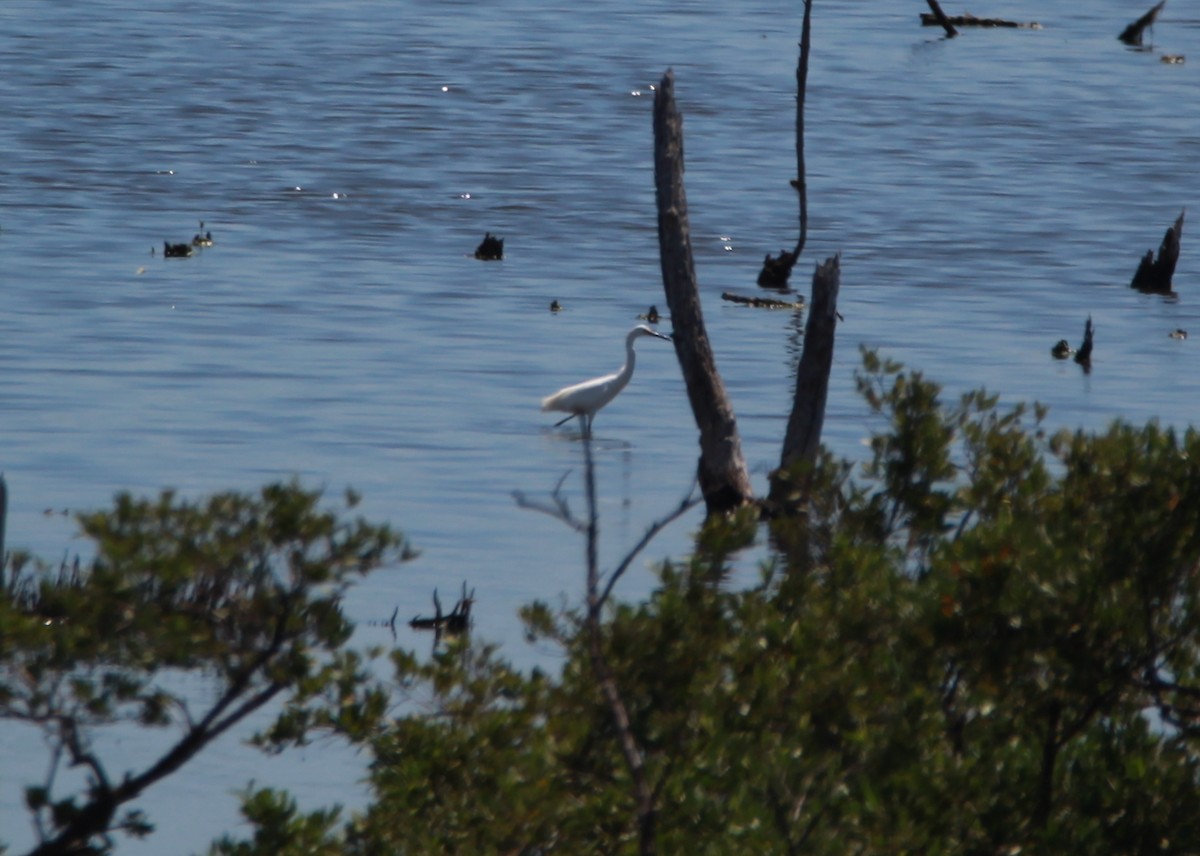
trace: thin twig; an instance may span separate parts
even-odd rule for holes
[[[665,527],[702,502],[704,498],[695,496],[695,483],[677,508],[666,516],[654,522],[611,574],[598,600],[597,608],[601,608],[608,599],[616,583],[627,570],[633,561],[641,552]]]

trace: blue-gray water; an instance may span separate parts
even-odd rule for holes
[[[299,475],[308,483],[361,490],[367,515],[394,523],[424,552],[416,562],[375,574],[347,604],[358,622],[428,611],[435,585],[447,601],[464,579],[477,589],[477,636],[502,643],[518,663],[553,655],[524,648],[515,613],[528,600],[579,597],[581,544],[563,525],[513,505],[511,491],[548,492],[564,472],[579,469],[579,448],[536,409],[541,395],[620,365],[622,336],[651,303],[664,307],[657,258],[650,117],[654,83],[672,66],[685,127],[691,229],[706,320],[758,488],[778,456],[799,342],[791,314],[748,310],[719,300],[725,290],[752,292],[760,261],[796,239],[794,96],[801,3],[601,0],[554,11],[532,0],[145,3],[8,0],[0,8],[0,461],[11,492],[8,543],[53,558],[80,547],[62,510],[105,506],[115,491],[205,493]],[[1129,291],[1131,272],[1183,207],[1198,208],[1200,22],[1185,3],[1169,3],[1153,33],[1154,51],[1129,51],[1114,36],[1144,8],[1124,2],[1006,2],[972,11],[1041,22],[1045,29],[968,31],[950,42],[916,24],[922,2],[816,2],[808,102],[809,246],[794,281],[803,291],[815,260],[842,253],[842,313],[826,428],[827,444],[857,458],[872,424],[852,389],[858,344],[873,346],[959,391],[979,386],[1051,406],[1051,425],[1101,427],[1114,417],[1189,425],[1200,413],[1196,342],[1167,338],[1178,327],[1200,334],[1196,245],[1186,224],[1174,302]],[[613,561],[688,490],[698,449],[671,347],[644,340],[634,382],[598,419],[604,560]],[[326,746],[271,763],[229,739],[144,801],[163,831],[129,853],[187,852],[236,824],[234,790],[249,781],[294,787],[307,806],[354,799],[362,760]],[[27,732],[0,725],[0,840],[28,844],[19,787],[43,775],[43,756]],[[1098,327],[1092,374],[1048,357],[1060,337],[1077,344],[1089,313]],[[187,260],[163,259],[161,242],[189,240],[202,219],[217,245]],[[648,559],[684,552],[693,516],[655,542]],[[480,263],[469,256],[487,230],[506,239],[504,262]],[[653,583],[643,566],[619,590],[637,598]],[[135,756],[141,744],[118,735],[109,747]],[[1161,64],[1161,52],[1188,54],[1186,65]],[[364,627],[363,641],[388,642],[385,631]]]

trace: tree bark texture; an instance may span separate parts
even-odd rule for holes
[[[656,93],[654,109],[655,174],[660,254],[664,288],[672,319],[676,352],[682,369],[693,414],[700,433],[701,452],[698,467],[698,481],[709,514],[727,512],[754,499],[748,472],[741,450],[736,420],[716,366],[702,317],[691,247],[683,178],[684,154],[681,116],[674,101],[673,71],[666,71]]]
[[[837,322],[837,300],[840,284],[840,256],[832,256],[816,267],[813,278],[812,295],[801,357],[797,373],[797,382],[792,411],[788,422],[779,469],[772,479],[771,500],[785,501],[790,490],[787,474],[798,461],[814,461],[820,447]]]

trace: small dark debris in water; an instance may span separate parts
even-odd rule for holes
[[[776,299],[738,295],[730,292],[725,292],[721,295],[723,300],[757,308],[780,309],[801,309],[806,305],[803,296],[797,295],[795,302]]]
[[[1180,252],[1181,244],[1182,228],[1186,211],[1184,209],[1171,227],[1167,229],[1158,251],[1157,260],[1153,250],[1149,250],[1142,259],[1131,282],[1131,287],[1145,293],[1172,294],[1172,280]]]
[[[790,274],[796,260],[796,254],[786,250],[781,250],[780,256],[776,257],[766,254],[763,264],[757,279],[757,283],[760,287],[781,289],[787,288]]]
[[[481,260],[502,260],[504,241],[491,235],[489,231],[483,240],[476,249],[474,253],[475,258]]]
[[[193,253],[193,248],[191,244],[187,243],[172,243],[164,241],[164,257],[169,258],[183,258],[190,257]]]
[[[661,317],[657,309],[656,305],[651,305],[646,313],[638,316],[639,320],[644,320],[651,324],[657,324],[661,322]]]
[[[1169,334],[1169,338],[1180,340],[1185,340],[1188,338],[1188,334],[1186,330],[1180,329],[1176,329]]]
[[[1122,42],[1131,46],[1140,47],[1143,43],[1143,34],[1145,30],[1153,25],[1159,13],[1165,5],[1166,0],[1162,0],[1145,14],[1125,28],[1117,38]]]
[[[462,595],[450,613],[443,614],[436,587],[433,594],[433,598],[435,609],[435,616],[431,618],[416,616],[409,623],[413,629],[431,629],[440,635],[443,632],[455,635],[461,634],[469,629],[471,608],[474,601],[474,588],[468,593],[465,580],[462,587]]]
[[[1056,359],[1065,359],[1071,356],[1075,352],[1066,339],[1061,339],[1055,344],[1051,350],[1052,356]]]
[[[550,312],[555,313],[560,312],[562,308],[560,302],[556,299],[551,301],[550,308]]]
[[[1166,54],[1161,56],[1160,61],[1166,64],[1185,64],[1185,55],[1174,55]]]

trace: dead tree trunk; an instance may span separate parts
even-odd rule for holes
[[[734,415],[718,373],[702,317],[691,248],[683,176],[684,170],[682,118],[676,107],[673,90],[673,71],[667,70],[656,93],[654,111],[655,172],[659,243],[664,288],[672,319],[676,352],[682,369],[693,414],[700,433],[701,452],[698,467],[698,481],[709,514],[727,512],[754,499]]]
[[[840,258],[834,255],[817,267],[813,275],[812,298],[805,333],[803,349],[798,369],[793,408],[788,422],[779,469],[772,474],[770,496],[773,503],[784,504],[791,502],[803,489],[795,480],[795,464],[814,461],[820,446],[834,346],[837,318],[837,300],[840,284]]]
[[[803,251],[806,242],[808,221],[806,171],[804,142],[805,132],[805,103],[810,47],[811,17],[812,0],[804,0],[804,9],[799,58],[796,75],[797,83],[797,107],[795,124],[798,177],[790,182],[799,194],[799,236],[795,248],[790,252],[783,250],[777,258],[767,254],[757,280],[758,284],[763,287],[786,288],[794,265]]]

